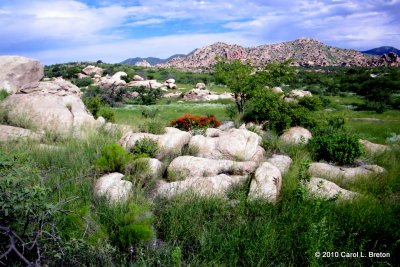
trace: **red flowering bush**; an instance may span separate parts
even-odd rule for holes
[[[193,129],[203,129],[211,127],[217,127],[221,125],[221,123],[218,119],[213,116],[204,116],[200,117],[189,114],[186,114],[172,121],[171,124],[172,126],[182,130],[189,131]]]

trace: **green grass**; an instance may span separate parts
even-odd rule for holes
[[[302,164],[312,158],[306,146],[284,145],[274,137],[265,149],[290,155],[294,162],[284,178],[279,203],[273,204],[260,201],[248,202],[246,198],[249,182],[235,188],[228,194],[228,199],[214,198],[195,198],[189,194],[166,200],[149,201],[147,194],[154,184],[148,180],[138,183],[129,202],[153,213],[152,221],[157,240],[162,241],[163,246],[149,247],[143,244],[136,244],[132,252],[126,246],[126,242],[119,243],[124,236],[120,222],[127,224],[130,220],[127,206],[110,206],[103,200],[93,197],[93,184],[100,175],[94,167],[103,145],[116,143],[120,137],[99,131],[84,140],[68,139],[48,143],[60,147],[56,150],[40,148],[36,142],[20,142],[0,143],[0,177],[32,177],[38,185],[49,188],[50,192],[43,206],[60,204],[63,211],[58,213],[54,221],[65,254],[56,258],[57,247],[47,243],[49,265],[120,266],[396,266],[400,265],[400,163],[400,151],[398,147],[379,156],[365,156],[363,161],[384,167],[386,172],[367,179],[362,177],[350,182],[339,181],[339,186],[362,194],[361,198],[348,202],[328,201],[308,198],[298,185]],[[176,100],[160,100],[157,105],[145,107],[136,105],[123,108],[114,108],[117,123],[133,125],[138,131],[144,125],[163,126],[185,113],[196,115],[214,115],[221,120],[228,120],[225,109],[229,102],[195,103],[188,102],[180,103]],[[316,117],[321,113],[342,114],[346,119],[348,128],[370,141],[385,143],[391,132],[400,134],[399,111],[390,111],[380,114],[347,110],[315,112]],[[317,258],[313,255],[318,251],[343,252],[386,252],[391,254],[391,258]],[[144,108],[160,109],[154,118],[146,118],[141,115]],[[135,181],[141,177],[140,171],[132,171],[131,176],[126,178]],[[350,98],[339,98],[339,104],[347,104],[358,100]],[[353,118],[376,118],[382,121],[360,121]],[[0,238],[0,246],[5,244]]]
[[[116,123],[136,126],[150,121],[142,116],[142,110],[147,108],[160,110],[154,119],[167,126],[172,120],[177,118],[187,113],[199,116],[213,115],[218,119],[222,121],[230,119],[227,116],[225,111],[227,104],[223,104],[219,102],[215,103],[196,103],[186,102],[182,103],[172,102],[169,104],[163,104],[151,106],[131,105],[124,108],[114,108],[115,113],[116,117]]]
[[[331,114],[340,115],[346,118],[346,125],[348,129],[359,135],[360,138],[369,140],[369,141],[377,143],[386,144],[387,142],[387,138],[391,137],[392,134],[400,134],[400,111],[393,110],[385,112],[382,114],[378,114],[372,111],[354,111],[349,110],[345,111],[340,111],[328,112]]]

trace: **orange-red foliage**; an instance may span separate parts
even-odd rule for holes
[[[193,129],[194,128],[200,128],[217,127],[221,125],[221,123],[218,119],[213,116],[204,116],[200,117],[189,114],[186,114],[172,121],[171,124],[172,126],[182,130],[188,131]]]

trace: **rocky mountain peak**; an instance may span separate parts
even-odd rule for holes
[[[162,67],[166,67],[191,70],[196,69],[208,70],[215,64],[217,58],[225,58],[229,60],[237,59],[243,61],[248,61],[255,66],[262,66],[274,62],[282,62],[291,58],[294,65],[303,66],[393,66],[400,65],[399,59],[389,59],[365,55],[355,50],[343,49],[327,45],[315,39],[308,37],[302,37],[295,40],[291,41],[274,44],[263,45],[255,47],[243,47],[238,45],[219,42],[197,49],[185,57],[179,57],[158,66]]]

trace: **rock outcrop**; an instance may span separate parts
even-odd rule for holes
[[[262,138],[258,135],[246,129],[229,129],[225,131],[213,128],[209,128],[206,132],[206,136],[200,135],[192,136],[188,147],[198,151],[197,156],[212,159],[224,159],[242,161],[253,161],[258,162],[262,161],[265,151],[260,146]]]
[[[97,75],[102,76],[104,71],[102,68],[90,65],[86,67],[81,71],[84,73],[84,74],[89,76],[94,75],[92,76]]]
[[[282,175],[286,174],[288,171],[292,163],[292,159],[288,156],[284,155],[273,154],[271,157],[266,160],[268,162],[277,167],[280,171]]]
[[[11,124],[16,125],[24,125],[25,128],[47,131],[54,134],[65,136],[72,134],[80,137],[84,130],[99,126],[99,124],[87,110],[84,104],[80,98],[80,89],[69,82],[60,78],[53,81],[37,82],[28,84],[21,88],[19,92],[6,98],[0,105],[0,109],[7,113],[7,117]]]
[[[219,174],[219,175],[208,177],[201,177],[191,178],[183,181],[179,181],[168,183],[164,182],[160,182],[156,189],[156,195],[160,197],[172,197],[180,194],[189,192],[196,196],[207,197],[215,196],[222,197],[226,197],[227,192],[234,186],[242,183],[246,181],[247,177],[245,176],[229,176],[225,174]]]
[[[34,140],[38,141],[40,140],[42,136],[30,130],[22,128],[5,125],[0,125],[0,142],[5,142],[23,139],[28,140]]]
[[[189,101],[208,101],[213,100],[228,99],[232,99],[233,101],[233,95],[230,93],[226,93],[218,94],[208,91],[210,90],[205,89],[201,89],[195,88],[188,92],[184,94],[184,95],[183,99]]]
[[[215,176],[220,174],[241,175],[247,175],[251,173],[256,169],[257,165],[256,163],[251,161],[241,162],[237,162],[229,160],[216,160],[190,156],[181,156],[174,159],[171,163],[168,168],[168,174],[171,180],[175,180],[173,176],[180,176],[176,179],[189,179],[195,177],[206,177]]]
[[[174,153],[178,151],[180,152],[183,146],[188,144],[191,138],[191,134],[187,132],[171,127],[167,127],[165,130],[165,134],[161,135],[157,135],[146,133],[134,133],[131,131],[127,133],[121,138],[119,142],[124,148],[128,150],[134,147],[135,143],[139,140],[144,138],[148,138],[153,140],[157,142],[161,150],[166,153]]]
[[[342,178],[347,179],[352,179],[361,176],[369,176],[378,174],[386,171],[381,167],[377,165],[366,165],[358,167],[345,167],[335,166],[325,163],[312,163],[310,165],[309,172],[311,176],[324,178],[329,179],[338,179]]]
[[[130,181],[122,180],[124,175],[120,173],[113,173],[102,176],[98,179],[95,184],[94,190],[95,196],[100,197],[105,196],[109,201],[113,203],[118,202],[123,202],[127,200],[132,190],[133,185]]]
[[[279,138],[279,139],[285,143],[290,144],[307,144],[308,142],[312,137],[312,136],[311,132],[304,128],[300,127],[292,127],[284,132]]]
[[[18,56],[0,56],[0,89],[5,89],[8,93],[13,94],[17,92],[21,88],[25,85],[34,82],[39,82],[43,78],[44,74],[43,65],[39,61],[32,59],[24,57]]]
[[[363,146],[365,151],[370,154],[379,154],[384,152],[388,150],[390,146],[384,145],[373,143],[367,140],[364,140],[360,139],[359,141],[362,146]]]
[[[263,199],[275,203],[278,199],[279,195],[282,184],[282,176],[280,171],[277,167],[272,164],[268,162],[265,162],[260,165],[260,167],[256,170],[254,179],[251,181],[249,193],[248,198],[251,200]]]
[[[334,183],[330,181],[324,179],[312,177],[310,181],[306,183],[306,187],[308,192],[310,196],[318,198],[327,199],[340,199],[347,200],[352,199],[360,194],[347,190],[340,187]]]

